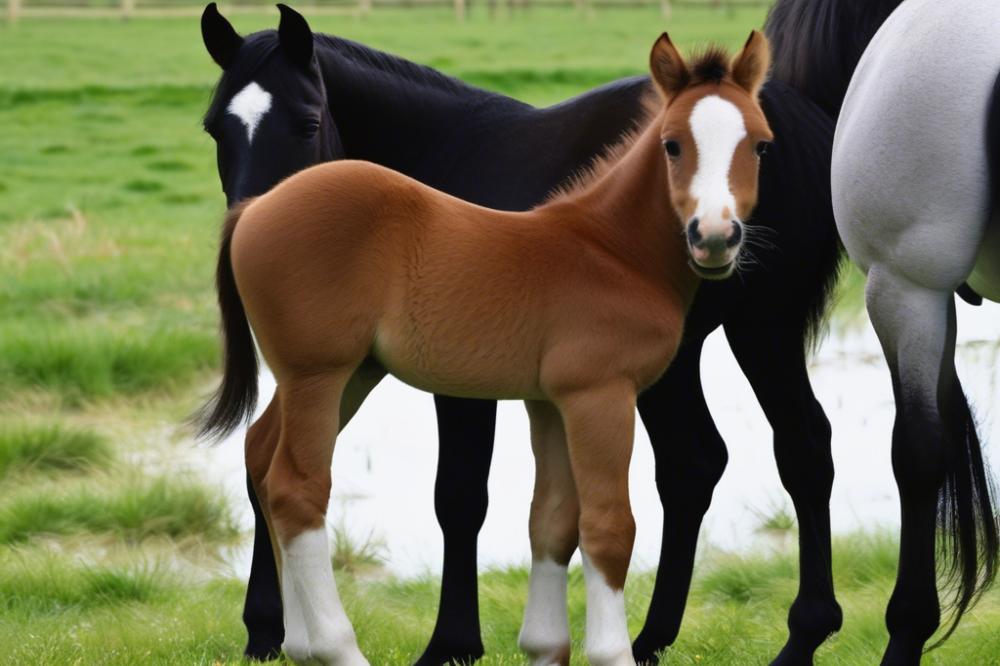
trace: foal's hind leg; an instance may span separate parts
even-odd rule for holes
[[[596,666],[630,666],[634,664],[626,619],[623,589],[634,542],[635,525],[629,502],[628,473],[634,433],[635,389],[627,381],[594,389],[578,390],[568,395],[557,396],[555,401],[563,418],[574,482],[578,492],[581,513],[579,527],[587,595],[586,652],[589,661]]]
[[[271,527],[264,481],[280,436],[280,395],[277,391],[261,417],[248,429],[245,447],[248,493],[255,515],[254,549],[243,614],[243,620],[248,632],[248,642],[244,653],[249,659],[264,660],[273,659],[280,655],[285,633],[283,612],[273,531]],[[385,371],[370,358],[352,376],[345,390],[340,409],[340,430],[345,427],[367,395],[385,375]]]
[[[286,633],[283,649],[288,657],[298,663],[318,663],[327,666],[354,666],[368,663],[359,651],[354,632],[339,599],[332,570],[325,518],[331,487],[331,465],[333,449],[340,423],[339,405],[351,372],[345,371],[305,377],[282,378],[278,388],[281,398],[281,435],[263,484],[279,557]]]
[[[567,612],[567,567],[579,540],[579,504],[567,450],[566,438],[560,414],[550,402],[530,402],[526,403],[531,427],[531,441],[535,462],[535,481],[529,526],[532,554],[532,565],[528,600],[518,644],[529,656],[534,666],[569,665],[570,641]]]
[[[769,326],[761,326],[759,312],[752,317],[726,321],[725,328],[727,339],[773,430],[774,453],[782,483],[792,500],[798,521],[800,576],[799,590],[788,614],[789,639],[773,663],[780,666],[811,663],[816,650],[830,634],[841,629],[842,611],[835,598],[832,573],[830,502],[834,473],[831,449],[831,428],[822,407],[814,396],[809,378],[801,323],[768,317]]]

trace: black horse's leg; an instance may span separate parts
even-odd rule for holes
[[[652,597],[644,626],[633,644],[633,653],[638,663],[657,664],[657,652],[671,644],[678,635],[691,582],[698,535],[703,517],[709,506],[714,489],[727,463],[727,454],[724,442],[716,429],[704,399],[699,369],[703,338],[686,341],[665,376],[639,397],[638,410],[651,440],[656,463],[656,484],[664,512],[664,519],[660,557]]]
[[[247,490],[255,518],[254,542],[251,567],[243,614],[243,619],[248,635],[248,640],[244,653],[248,659],[264,661],[277,658],[281,652],[281,645],[284,639],[283,609],[275,559],[267,524],[264,517],[249,474],[247,474]]]
[[[822,408],[814,396],[808,375],[801,323],[790,322],[784,327],[781,322],[765,316],[770,324],[761,327],[759,314],[754,319],[736,318],[727,321],[724,327],[730,345],[742,370],[749,381],[774,433],[774,452],[781,481],[792,499],[799,525],[799,549],[800,581],[798,593],[788,615],[789,639],[773,663],[782,665],[811,664],[814,652],[830,634],[840,629],[842,622],[842,611],[835,598],[832,575],[830,514],[829,505],[834,473],[831,451],[831,427]]]
[[[440,605],[435,628],[428,646],[417,662],[417,666],[427,666],[453,663],[469,663],[483,656],[478,604],[477,571],[477,539],[487,511],[488,497],[487,483],[492,454],[496,419],[496,402],[435,396],[439,433],[439,456],[435,492],[435,511],[444,536],[444,559]]]

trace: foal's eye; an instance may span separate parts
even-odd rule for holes
[[[664,142],[664,148],[668,156],[672,158],[676,158],[680,156],[681,152],[681,147],[679,143],[675,140],[668,140]]]
[[[757,156],[763,156],[768,150],[772,143],[768,141],[759,141],[755,146],[754,150]]]

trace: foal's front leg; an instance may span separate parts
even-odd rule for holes
[[[569,665],[570,639],[567,611],[567,569],[569,561],[578,544],[580,509],[569,460],[565,434],[560,414],[551,403],[526,401],[531,427],[531,441],[535,462],[535,483],[529,525],[532,554],[532,565],[528,600],[518,644],[529,656],[533,666]]]
[[[636,393],[634,385],[623,381],[558,396],[556,402],[563,419],[572,471],[580,503],[579,531],[587,593],[586,651],[590,663],[596,666],[634,666],[626,618],[623,590],[634,543],[635,525],[629,502],[628,473],[633,441]]]
[[[335,666],[367,666],[368,662],[359,651],[353,629],[340,602],[332,570],[325,515],[330,494],[332,452],[341,419],[338,408],[350,373],[287,379],[278,385],[281,402],[281,435],[263,483],[280,566],[282,599],[285,613],[284,653],[294,662]]]

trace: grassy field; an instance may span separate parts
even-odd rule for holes
[[[216,235],[224,203],[215,171],[214,147],[199,125],[218,72],[202,48],[197,19],[154,20],[25,20],[13,26],[0,23],[0,650],[4,663],[44,664],[227,663],[237,660],[242,647],[242,583],[215,575],[219,556],[241,536],[224,498],[197,477],[176,477],[160,463],[191,436],[182,419],[206,392],[217,371],[216,315],[212,282]],[[600,11],[587,21],[570,11],[539,10],[490,22],[477,7],[465,25],[456,25],[447,10],[380,11],[367,20],[325,17],[311,21],[314,28],[367,42],[536,104],[551,103],[614,78],[643,71],[650,43],[664,26],[657,10]],[[704,557],[681,642],[668,656],[668,663],[761,663],[781,646],[785,613],[796,588],[794,557]],[[437,595],[436,580],[374,580],[342,573],[343,594],[372,664],[409,664],[431,632]],[[881,612],[894,576],[894,545],[884,539],[858,536],[839,543],[835,567],[847,617],[846,630],[822,651],[822,664],[872,663],[884,639]],[[514,645],[527,582],[524,569],[484,573],[482,602],[490,664],[521,664]],[[994,592],[930,663],[990,663],[1000,651],[1000,599]],[[679,10],[668,28],[682,46],[712,39],[735,47],[763,19],[763,10],[718,11]],[[636,631],[648,600],[651,576],[638,573],[631,582],[630,616]],[[582,583],[578,571],[573,577],[572,624],[579,639],[583,615]],[[241,16],[233,22],[243,32],[276,25],[276,15]],[[350,546],[341,543],[340,562],[351,562]]]

